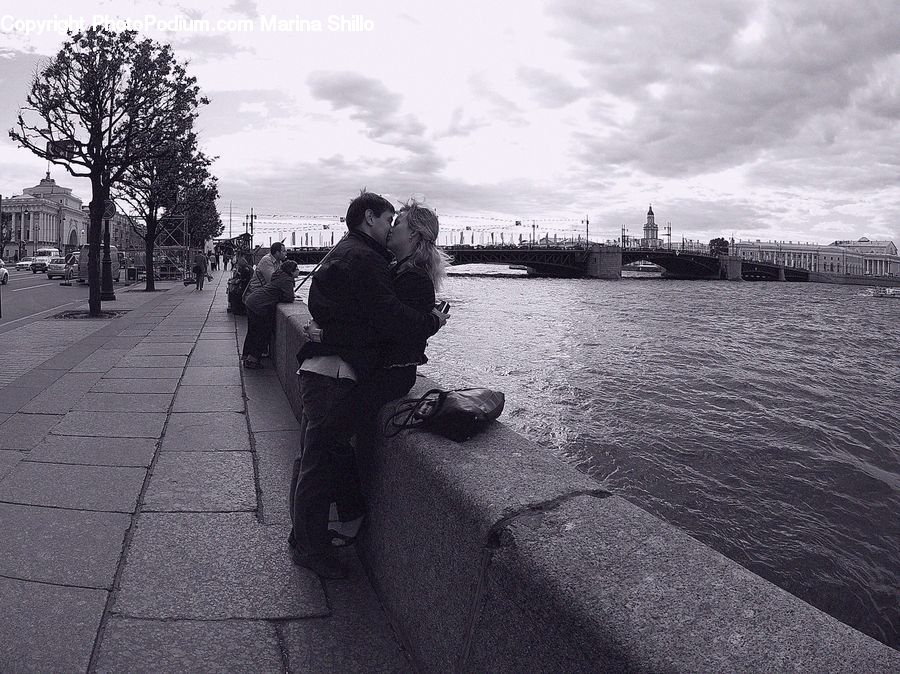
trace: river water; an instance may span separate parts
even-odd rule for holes
[[[703,282],[625,279],[618,281],[453,276],[440,295],[452,303],[452,319],[429,343],[429,363],[421,371],[447,387],[478,385],[504,390],[508,399],[502,421],[599,480],[607,488],[682,529],[747,568],[846,623],[898,649],[900,557],[900,300],[872,298],[870,288],[816,284]]]

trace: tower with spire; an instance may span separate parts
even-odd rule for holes
[[[643,228],[643,237],[641,241],[641,247],[648,248],[657,248],[661,246],[661,241],[658,236],[658,227],[655,222],[655,217],[651,203],[647,215],[647,220]]]

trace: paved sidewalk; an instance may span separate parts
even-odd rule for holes
[[[201,293],[180,285],[161,293],[119,292],[115,308],[131,309],[127,315],[108,321],[43,320],[24,327],[37,334],[51,322],[74,326],[46,347],[41,362],[0,390],[0,671],[122,671],[410,671],[353,550],[341,553],[352,570],[349,580],[324,582],[291,562],[286,542],[289,520],[286,499],[299,428],[273,369],[242,372],[238,357],[245,321],[226,313],[224,273],[220,271]]]

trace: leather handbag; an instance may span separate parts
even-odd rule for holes
[[[502,413],[505,403],[504,393],[485,388],[469,388],[446,391],[438,388],[430,390],[418,399],[405,400],[400,402],[385,423],[385,437],[393,437],[406,428],[422,428],[458,442],[466,440],[484,429]]]

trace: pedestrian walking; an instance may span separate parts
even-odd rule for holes
[[[195,276],[196,291],[202,291],[208,268],[207,266],[208,262],[207,257],[202,251],[198,251],[194,258],[192,270]]]

